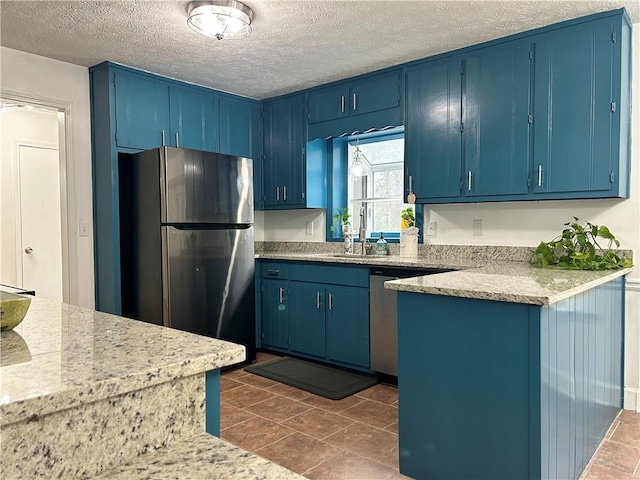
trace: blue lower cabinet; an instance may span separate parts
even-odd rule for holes
[[[289,316],[288,305],[288,284],[286,281],[266,279],[262,281],[262,303],[261,307],[262,325],[262,342],[263,346],[286,350],[289,345],[289,335],[288,320]]]
[[[327,312],[326,317],[327,359],[333,362],[351,365],[369,369],[370,363],[369,350],[370,346],[369,331],[369,292],[368,288],[340,286],[329,286],[327,290]]]
[[[290,304],[290,348],[292,352],[309,355],[315,357],[324,358],[326,353],[325,330],[325,288],[323,284],[296,282],[290,282],[291,299]]]
[[[624,279],[620,278],[549,306],[538,306],[403,292],[398,293],[399,391],[399,426],[400,472],[413,478],[426,479],[577,479],[593,454],[622,406],[622,366]]]

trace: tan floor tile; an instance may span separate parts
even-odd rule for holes
[[[244,410],[229,404],[223,402],[221,403],[220,420],[221,424],[220,428],[225,429],[231,426],[245,421],[251,418],[255,417],[255,415]]]
[[[300,400],[309,396],[309,392],[287,385],[279,383],[269,388],[269,390],[280,395],[296,400]]]
[[[225,371],[221,374],[221,378],[227,378],[236,380],[241,377],[248,375],[248,372],[244,371],[244,366],[237,368],[231,370]]]
[[[638,480],[638,477],[599,465],[591,465],[588,471],[584,475],[580,477],[580,480]]]
[[[251,385],[256,387],[261,388],[267,389],[268,388],[279,384],[279,382],[251,373],[247,372],[248,375],[241,377],[241,381],[245,384]]]
[[[388,480],[398,478],[399,473],[393,469],[351,453],[347,452],[343,452],[304,473],[304,476],[312,480],[353,480],[357,479],[376,480]]]
[[[640,448],[634,448],[630,446],[610,441],[604,441],[600,446],[596,454],[592,460],[593,463],[626,473],[633,474],[640,459]]]
[[[297,473],[302,474],[306,471],[311,469],[341,452],[339,448],[320,441],[301,433],[296,433],[277,442],[273,443],[258,450],[255,453],[289,469]]]
[[[356,422],[356,423],[326,438],[324,441],[348,451],[394,468],[398,467],[398,436],[392,433],[371,426]]]
[[[307,393],[307,395],[299,400],[302,402],[313,406],[319,408],[334,412],[339,412],[356,405],[364,401],[362,398],[354,396],[347,397],[340,400],[333,400],[313,394]]]
[[[321,440],[354,423],[354,421],[343,416],[320,409],[312,408],[312,409],[298,415],[282,423],[284,425]]]
[[[312,408],[311,406],[277,395],[270,398],[247,407],[246,410],[275,422],[279,423],[298,415]]]
[[[366,424],[381,428],[385,428],[398,420],[398,409],[395,407],[366,399],[356,405],[340,412],[343,415]]]
[[[361,397],[372,400],[391,405],[395,403],[398,399],[398,392],[397,388],[389,385],[378,384],[369,388],[357,393],[356,396]]]
[[[625,444],[636,448],[640,448],[640,428],[637,426],[629,423],[621,422],[619,424],[611,436],[609,440],[616,442]]]
[[[393,423],[385,427],[384,430],[397,434],[399,429],[398,426],[398,421],[396,421]]]
[[[618,421],[632,425],[634,425],[640,428],[640,412],[634,412],[630,410],[622,410],[618,418]]]
[[[221,392],[227,391],[232,389],[243,385],[243,383],[239,382],[228,377],[222,376],[220,382],[220,386]]]
[[[230,442],[248,451],[253,452],[263,447],[278,441],[296,432],[284,426],[279,425],[266,419],[259,417],[254,417],[242,423],[234,425],[221,431],[221,438]]]
[[[272,397],[274,394],[266,390],[257,388],[247,385],[243,385],[228,391],[221,392],[221,400],[225,402],[240,408],[244,408]]]
[[[603,438],[603,440],[609,440],[617,427],[620,423],[620,422],[616,420],[612,423],[607,432]]]

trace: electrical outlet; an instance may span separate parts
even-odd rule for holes
[[[78,228],[79,236],[82,237],[88,237],[89,235],[89,226],[88,222],[84,221],[80,221],[79,224]]]
[[[427,230],[426,235],[429,237],[433,237],[437,236],[437,222],[435,221],[429,221],[427,224]]]
[[[473,220],[473,236],[483,236],[483,220],[481,219],[475,219],[477,220]]]
[[[305,235],[313,235],[313,223],[312,221],[308,221],[306,222]]]

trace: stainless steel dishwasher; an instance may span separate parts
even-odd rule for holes
[[[370,267],[370,349],[371,369],[377,372],[398,377],[397,360],[398,356],[397,345],[397,291],[384,289],[384,282],[399,279],[447,272],[451,269],[425,268],[400,268]]]

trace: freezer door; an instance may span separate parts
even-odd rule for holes
[[[168,147],[163,147],[160,151],[163,174],[161,180],[164,185],[162,202],[163,206],[162,223],[168,224],[181,223],[253,224],[253,203],[252,160],[246,158],[193,150]]]
[[[253,228],[208,230],[196,229],[180,229],[170,225],[162,228],[167,254],[164,259],[164,298],[166,303],[167,321],[169,327],[246,345],[248,361],[255,358],[255,303],[254,280],[254,247]]]

